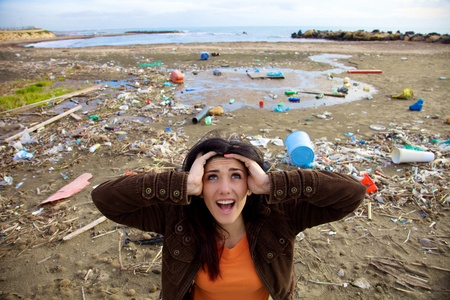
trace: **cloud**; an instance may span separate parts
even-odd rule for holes
[[[119,28],[155,28],[201,26],[298,26],[335,26],[364,28],[369,26],[391,29],[392,26],[409,26],[419,24],[432,27],[436,24],[449,28],[450,10],[450,0],[379,0],[375,1],[343,0],[339,1],[331,0],[312,1],[308,0],[214,0],[209,1],[201,0],[172,1],[160,0],[135,0],[131,1],[115,0],[84,0],[70,1],[48,0],[44,1],[26,0],[0,0],[0,26],[15,26],[19,24],[39,26],[52,30],[108,29]]]

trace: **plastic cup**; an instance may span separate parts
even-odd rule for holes
[[[422,151],[418,151],[409,149],[399,148],[394,148],[391,154],[393,162],[397,164],[401,163],[414,162],[430,162],[434,160],[435,156],[433,152]]]
[[[313,162],[314,158],[314,147],[311,141],[309,136],[306,132],[302,131],[295,131],[288,135],[285,141],[285,146],[288,152],[291,161],[295,166],[303,167]]]

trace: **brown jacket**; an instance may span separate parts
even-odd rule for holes
[[[296,281],[293,264],[295,236],[306,228],[341,219],[359,206],[365,195],[366,187],[352,177],[334,172],[307,170],[273,172],[269,173],[271,194],[266,196],[266,202],[259,207],[265,218],[254,224],[247,224],[247,235],[251,255],[257,273],[273,299],[293,299]],[[192,244],[181,207],[190,203],[190,197],[186,194],[188,173],[171,171],[157,174],[130,175],[103,183],[92,192],[92,197],[97,208],[108,218],[118,223],[164,235],[162,262],[162,298],[172,300],[185,298],[202,263],[196,257],[197,245]]]

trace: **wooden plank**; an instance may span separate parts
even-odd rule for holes
[[[322,93],[324,96],[339,97],[345,98],[345,94],[340,94],[326,93]],[[317,95],[321,93],[321,92],[305,91],[297,91],[297,93],[316,94],[314,95]]]
[[[28,129],[28,132],[32,132],[38,129],[55,121],[67,115],[69,115],[78,110],[82,108],[82,105],[80,105],[70,110],[60,114],[50,119],[39,124]],[[24,132],[21,132],[17,134],[5,139],[4,141],[7,142],[9,142],[16,139],[21,137],[23,133]]]
[[[107,84],[99,84],[101,85],[96,85],[82,90],[76,91],[63,95],[49,99],[34,103],[33,104],[25,105],[21,107],[5,111],[0,112],[0,115],[8,113],[15,113],[27,110],[37,106],[41,104],[57,102],[58,101],[62,101],[72,97],[91,92],[102,88],[107,86]]]
[[[99,224],[107,220],[107,219],[104,215],[96,220],[90,223],[83,227],[76,230],[63,238],[64,241],[67,241],[85,232]]]

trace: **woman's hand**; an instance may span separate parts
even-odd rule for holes
[[[224,156],[227,158],[232,158],[236,159],[240,161],[245,165],[249,172],[248,179],[247,177],[248,184],[248,188],[252,193],[257,194],[270,194],[270,182],[269,177],[265,171],[253,160],[241,155],[235,154],[225,154]]]
[[[205,154],[198,154],[195,160],[190,169],[187,181],[187,194],[190,195],[197,196],[201,195],[203,187],[203,183],[204,167],[207,160],[217,154],[216,152],[212,151]]]

